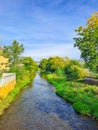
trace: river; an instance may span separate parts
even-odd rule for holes
[[[61,98],[55,94],[55,88],[51,85],[45,80],[41,78],[39,74],[37,74],[33,82],[32,81],[32,86],[30,87],[25,88],[16,98],[15,101],[14,101],[0,118],[0,130],[97,130],[95,123],[91,120],[87,118],[82,117],[74,111],[70,103],[69,103],[65,101]]]

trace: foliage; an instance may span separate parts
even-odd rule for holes
[[[27,84],[31,82],[29,77],[26,75],[25,75],[24,79],[26,80],[23,80],[19,79],[21,80],[18,79],[16,86],[14,88],[7,96],[4,100],[0,101],[0,115],[3,113],[5,108],[7,108],[14,99],[16,95],[20,92],[21,88],[22,88],[27,85]]]
[[[77,102],[73,104],[73,108],[78,112],[84,114],[89,114],[90,112],[89,106],[86,104],[79,102]]]
[[[97,71],[98,73],[98,12],[95,12],[88,20],[86,25],[84,28],[83,26],[77,27],[79,28],[75,30],[79,36],[76,38],[74,38],[75,42],[74,46],[79,48],[79,49],[81,52],[81,57],[85,60],[87,67],[88,65],[90,69],[94,71]]]
[[[0,114],[2,114],[5,108],[7,108],[14,99],[17,94],[19,93],[21,88],[22,88],[31,82],[32,79],[33,81],[37,67],[36,64],[33,59],[29,57],[30,58],[25,57],[23,61],[22,60],[23,65],[19,67],[14,67],[14,66],[10,68],[10,72],[16,72],[17,78],[16,86],[14,88],[7,96],[8,97],[4,98],[1,102],[0,100]],[[29,61],[33,61],[31,62],[29,64]],[[28,60],[28,65],[27,63]],[[33,72],[35,73],[32,73]]]
[[[55,73],[60,76],[63,76],[64,78],[65,80],[65,78],[70,79],[76,79],[83,78],[83,77],[88,75],[87,71],[83,68],[83,66],[80,62],[76,60],[72,60],[67,57],[63,58],[59,57],[55,56],[57,57],[51,57],[48,59],[42,59],[40,62],[39,66],[41,70],[41,72]],[[65,73],[65,77],[64,75]]]
[[[42,59],[40,62],[39,67],[42,71],[46,71],[48,62],[48,59]]]
[[[24,48],[22,44],[21,45],[16,41],[14,41],[11,46],[5,46],[3,51],[3,55],[6,57],[8,57],[10,62],[9,71],[10,72],[16,73],[17,81],[16,80],[16,85],[12,91],[1,101],[0,102],[0,114],[2,114],[3,110],[8,107],[10,103],[14,100],[15,96],[19,93],[20,89],[27,85],[27,84],[31,82],[32,79],[33,81],[36,72],[37,70],[37,63],[30,57],[22,57],[21,54],[23,52]]]
[[[33,78],[35,73],[37,69],[37,65],[35,61],[30,57],[22,57],[21,55],[24,50],[24,48],[23,44],[19,44],[17,41],[13,41],[12,45],[6,46],[4,46],[3,51],[3,55],[8,58],[9,58],[9,64],[10,62],[9,67],[9,72],[13,72],[16,73],[17,79],[19,78],[23,78],[23,75],[29,75],[27,76],[31,77],[31,79]]]
[[[87,71],[83,68],[82,67],[80,63],[78,61],[74,60],[70,60],[69,64],[66,65],[64,69],[64,72],[68,79],[76,79],[83,78],[83,77],[88,75]]]
[[[79,67],[82,67],[82,65],[79,61],[75,60],[70,60],[68,64],[66,64],[72,66],[75,65]]]
[[[0,69],[0,78],[2,75],[2,71]]]
[[[44,71],[51,72],[56,72],[58,70],[62,70],[63,69],[65,65],[65,61],[64,58],[56,56],[55,57],[51,57],[47,59],[42,59],[40,62],[39,66],[42,72],[43,71],[46,72]]]
[[[61,96],[64,99],[74,104],[73,106],[74,106],[73,108],[78,112],[82,114],[90,114],[95,117],[98,118],[98,88],[97,86],[93,86],[82,83],[79,83],[75,81],[71,82],[73,81],[68,81],[64,79],[64,75],[62,76],[59,75],[55,73],[44,73],[44,77],[48,80],[48,82],[55,86],[57,95]],[[63,76],[63,81],[62,79]]]
[[[31,81],[33,77],[34,78],[36,72],[38,67],[36,62],[30,57],[23,57],[23,58],[22,62],[24,66],[23,66],[26,71],[31,79]]]
[[[64,71],[62,69],[58,69],[56,72],[57,75],[61,77],[62,75],[64,78]]]
[[[48,71],[52,72],[56,72],[56,70],[61,69],[63,69],[65,65],[64,59],[60,57],[56,56],[55,57],[51,57],[48,59],[47,70]]]
[[[1,45],[0,47],[0,56],[2,56],[2,50],[3,52]]]
[[[63,58],[59,57],[55,56],[57,57],[51,57],[48,59],[42,59],[40,62],[39,66],[41,69],[41,73],[42,71],[45,72],[50,72],[54,73],[54,72],[58,75],[64,75],[65,72],[65,77],[67,77],[69,79],[76,79],[81,78],[87,75],[87,71],[83,68],[83,66],[80,62],[76,60],[72,60],[67,57]]]
[[[27,70],[32,71],[33,69],[37,70],[37,63],[30,57],[23,57],[23,63],[25,67]]]
[[[21,63],[21,54],[24,50],[23,44],[19,44],[16,40],[14,41],[13,41],[12,45],[6,46],[3,47],[3,56],[9,59],[9,66],[12,67],[14,66],[15,67],[19,66]]]

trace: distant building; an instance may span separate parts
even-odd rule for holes
[[[1,71],[6,70],[8,70],[8,66],[7,68],[8,62],[8,58],[6,58],[2,56],[0,56],[0,69]]]
[[[3,50],[1,46],[0,47],[0,70],[1,72],[5,70],[8,70],[8,66],[7,68],[8,62],[8,58],[3,57],[2,54]]]

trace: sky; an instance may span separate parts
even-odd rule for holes
[[[74,30],[80,26],[81,25],[85,26],[86,23],[88,18],[96,11],[98,11],[98,1],[96,0],[0,0],[0,44],[3,46],[12,44],[13,40],[17,40],[20,43],[24,44],[25,50],[23,54],[25,56],[29,56],[33,57],[36,61],[38,61],[43,58],[47,58],[51,56],[60,56],[64,57],[67,56],[74,59],[80,59],[80,51],[76,48],[72,46],[74,46],[74,42],[73,38],[77,36]]]

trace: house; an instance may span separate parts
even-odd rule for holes
[[[2,56],[0,56],[0,68],[1,72],[3,70],[8,70],[7,63],[8,65],[8,58],[6,58]]]
[[[4,58],[6,57],[2,56],[2,52],[3,50],[1,46],[0,48],[0,70],[1,72],[5,70],[8,70],[7,63],[8,65],[8,58]]]

